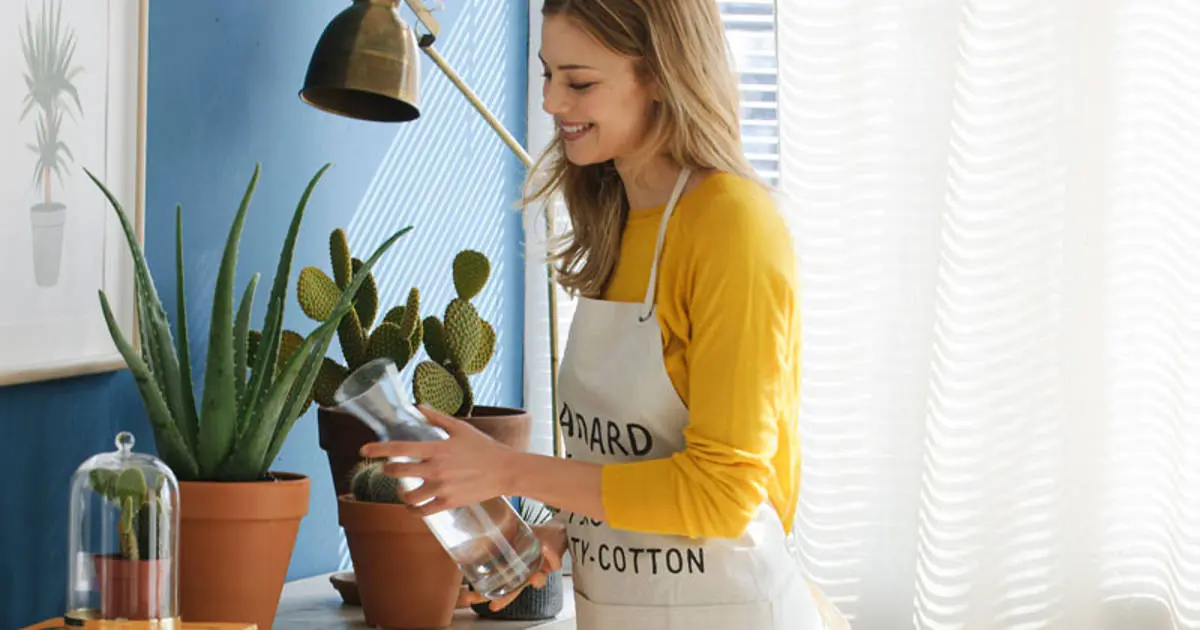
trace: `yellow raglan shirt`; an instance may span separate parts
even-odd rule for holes
[[[734,537],[740,535],[765,497],[773,503],[789,531],[795,511],[800,465],[799,437],[796,433],[800,378],[800,332],[797,272],[790,235],[767,190],[747,179],[724,173],[710,176],[680,198],[669,222],[660,263],[656,312],[663,329],[663,355],[668,375],[689,412],[685,449],[668,459],[605,465],[602,474],[602,499],[608,523],[615,528],[694,537]],[[641,302],[647,288],[657,233],[665,206],[632,210],[623,233],[620,260],[603,299],[625,302]]]

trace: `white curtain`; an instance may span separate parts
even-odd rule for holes
[[[742,75],[748,152],[778,189],[801,263],[804,334],[801,429],[804,454],[799,530],[810,576],[839,606],[857,630],[1049,628],[1058,630],[1200,628],[1200,1],[1182,0],[720,0],[725,14],[755,16],[769,6],[777,57],[764,64],[759,39],[730,32]],[[544,278],[535,238],[528,244],[527,391],[550,436]],[[537,0],[531,8],[530,144],[539,150],[551,130],[540,109]],[[559,322],[565,336],[569,305]]]
[[[802,264],[804,338],[802,511],[799,517],[809,572],[860,629],[947,628],[1163,629],[1200,627],[1200,4],[1193,0],[780,0],[777,5],[781,190]]]

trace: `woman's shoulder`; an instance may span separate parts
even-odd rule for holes
[[[788,227],[768,187],[756,180],[729,172],[715,172],[705,175],[681,201],[677,217],[680,231],[686,239],[702,245],[720,245],[737,250],[754,250],[782,248],[791,249]]]

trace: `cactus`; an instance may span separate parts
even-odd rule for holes
[[[346,363],[342,364],[329,357],[323,359],[311,392],[311,399],[325,407],[335,407],[334,393],[348,375],[362,365],[372,360],[385,357],[391,359],[399,369],[404,367],[416,353],[422,338],[419,292],[415,287],[410,290],[405,304],[394,306],[376,323],[379,305],[378,288],[374,275],[368,273],[355,295],[352,307],[337,329],[337,337]],[[335,229],[330,236],[329,249],[333,278],[317,267],[310,266],[303,268],[297,281],[296,294],[302,311],[316,322],[325,320],[347,286],[352,274],[362,268],[362,261],[351,256],[346,235],[342,229]]]
[[[364,502],[394,503],[399,504],[403,503],[399,496],[400,487],[397,479],[384,472],[383,467],[385,460],[381,459],[367,459],[358,463],[353,470],[351,476],[351,489],[356,500]]]
[[[273,281],[261,334],[250,335],[250,318],[259,274],[252,275],[235,310],[234,285],[241,232],[261,168],[257,165],[229,230],[215,284],[202,396],[198,410],[191,372],[182,244],[182,210],[176,207],[176,329],[173,334],[135,231],[120,203],[91,172],[84,170],[104,194],[117,215],[133,259],[136,303],[140,348],[135,350],[113,316],[107,296],[100,290],[102,313],[113,341],[133,375],[154,432],[158,455],[180,480],[257,481],[271,478],[268,473],[291,429],[307,405],[320,365],[337,327],[352,308],[350,296],[356,294],[376,262],[411,226],[392,234],[353,274],[347,285],[347,295],[336,300],[322,324],[306,337],[285,335],[283,323],[284,303],[295,245],[307,203],[327,164],[312,178],[292,216]],[[253,359],[249,358],[252,337],[254,345]]]
[[[145,477],[139,469],[126,469],[119,472],[108,469],[94,469],[89,472],[89,483],[94,490],[119,509],[119,516],[117,525],[118,545],[121,557],[128,560],[148,560],[167,557],[169,539],[166,533],[166,516],[159,500],[165,478],[161,476],[157,477],[156,490],[152,493]],[[156,530],[152,535],[151,527]]]
[[[414,370],[413,393],[417,403],[426,404],[447,414],[462,417],[470,417],[474,406],[474,396],[469,377],[478,374],[486,368],[494,353],[497,335],[491,324],[481,318],[471,302],[483,289],[490,273],[490,263],[484,254],[473,250],[463,250],[457,254],[452,264],[453,280],[457,295],[447,306],[442,321],[432,316],[425,318],[423,325],[423,340],[428,359],[418,364]]]

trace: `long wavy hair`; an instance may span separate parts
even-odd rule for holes
[[[716,0],[544,0],[543,16],[567,16],[615,53],[633,59],[638,80],[659,86],[660,97],[645,139],[636,156],[627,156],[635,165],[663,155],[679,167],[732,173],[761,182],[745,157],[740,132],[738,88]],[[525,207],[561,194],[569,214],[571,229],[551,244],[550,260],[554,262],[560,284],[570,293],[595,298],[603,294],[619,256],[621,234],[629,209],[622,181],[612,161],[584,166],[573,165],[565,156],[563,140],[557,135],[536,163],[526,184]]]

